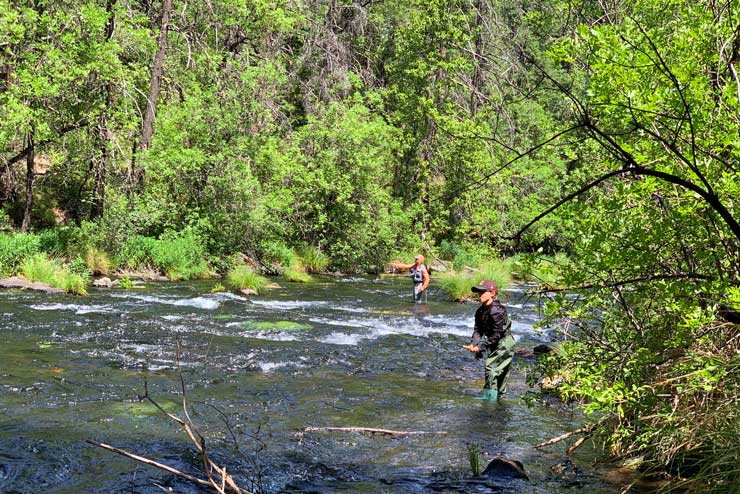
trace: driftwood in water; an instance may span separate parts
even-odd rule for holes
[[[385,429],[361,427],[305,427],[304,432],[334,431],[347,432],[357,432],[375,434],[379,434],[396,436],[430,434],[448,434],[445,432],[436,432],[414,431],[401,431]]]
[[[88,443],[116,453],[148,465],[161,469],[202,486],[211,488],[219,494],[252,494],[251,492],[238,486],[225,467],[220,467],[209,458],[206,449],[206,440],[195,427],[189,415],[184,382],[180,375],[182,390],[182,403],[185,420],[168,412],[149,396],[148,389],[145,381],[145,392],[144,396],[139,397],[140,401],[147,400],[168,417],[179,424],[186,433],[200,454],[203,463],[202,468],[207,479],[202,479],[182,472],[178,470],[150,459],[130,453],[106,444],[87,441]]]
[[[123,456],[148,465],[153,466],[162,470],[200,485],[208,487],[213,487],[210,482],[185,473],[167,465],[155,461],[126,451],[103,443],[98,443],[90,440],[86,440],[87,443],[113,452]]]
[[[579,438],[576,442],[567,449],[567,454],[570,455],[579,447],[591,436],[595,429],[605,422],[608,418],[604,418],[597,422],[567,433],[561,435],[536,445],[535,448],[540,448],[552,445],[560,442],[576,435],[583,434],[583,437]]]

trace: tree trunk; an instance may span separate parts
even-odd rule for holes
[[[91,220],[102,216],[105,206],[105,186],[106,174],[110,157],[109,150],[110,136],[108,126],[108,114],[112,99],[112,85],[109,81],[105,83],[105,106],[99,118],[97,132],[97,139],[99,143],[99,155],[94,164],[94,175],[91,202],[91,207],[89,216]],[[115,26],[115,16],[113,9],[117,0],[107,0],[106,5],[106,11],[108,18],[105,30],[105,38],[108,42],[112,37]]]
[[[35,159],[34,140],[33,131],[30,131],[28,138],[28,142],[26,160],[25,198],[25,203],[23,219],[21,229],[22,232],[27,232],[30,230],[31,214],[33,203],[34,164]]]
[[[152,71],[150,83],[150,89],[142,129],[140,148],[143,150],[150,148],[156,112],[156,107],[160,89],[160,85],[167,45],[167,38],[170,14],[172,7],[172,0],[164,0],[160,32],[158,40],[158,47]]]
[[[160,89],[160,84],[167,47],[167,40],[169,21],[172,8],[172,0],[163,0],[161,26],[158,41],[158,47],[151,75],[149,95],[147,99],[146,111],[144,117],[140,142],[140,149],[145,150],[150,147],[153,133],[157,102]],[[133,188],[141,187],[143,183],[143,170],[135,168],[135,160],[132,159],[131,179]]]
[[[478,0],[475,4],[475,10],[476,20],[475,24],[476,34],[475,44],[474,63],[471,85],[470,108],[471,116],[475,117],[478,111],[479,106],[482,100],[483,92],[484,75],[483,58],[484,43],[483,38],[483,23],[486,5],[486,0]]]

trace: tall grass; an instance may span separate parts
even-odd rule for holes
[[[301,260],[306,272],[316,274],[325,272],[330,262],[329,258],[317,247],[306,245],[301,247],[296,251]]]
[[[268,284],[268,280],[256,273],[248,265],[239,265],[232,268],[227,274],[226,279],[227,285],[231,288],[236,290],[243,289],[251,289],[255,291],[259,294],[264,292]]]
[[[113,264],[107,253],[91,246],[85,254],[84,261],[87,268],[93,275],[107,275],[112,270]]]
[[[49,258],[45,253],[39,253],[28,257],[23,262],[20,269],[24,277],[31,281],[45,283],[51,286],[62,289],[70,293],[81,295],[87,295],[87,290],[88,278],[86,274],[75,272],[64,266],[56,259]]]
[[[439,285],[449,296],[453,300],[461,301],[472,296],[471,287],[476,285],[485,280],[491,280],[497,283],[500,290],[511,284],[512,280],[512,262],[509,260],[492,260],[472,269],[465,269],[461,271],[451,271],[443,273],[439,276]]]
[[[284,270],[283,274],[289,281],[293,282],[306,283],[312,280],[311,276],[307,274],[306,269],[301,258],[296,255],[294,255],[291,260],[289,265]]]
[[[480,446],[476,443],[472,443],[468,445],[468,456],[471,472],[475,476],[479,476],[482,470],[482,465],[483,461],[482,454]]]
[[[9,276],[18,273],[24,260],[30,256],[40,251],[40,241],[38,236],[33,234],[19,233],[0,233],[0,277]]]
[[[205,248],[199,237],[189,231],[184,232],[165,234],[159,239],[140,236],[134,236],[124,242],[117,256],[118,264],[122,267],[136,269],[154,269],[164,274],[172,280],[189,279],[207,276],[211,273],[205,258]]]
[[[43,253],[38,253],[26,258],[23,262],[20,269],[25,278],[33,282],[40,282],[56,286],[57,273],[62,270],[62,266],[56,259],[52,259]]]

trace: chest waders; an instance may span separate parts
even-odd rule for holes
[[[423,264],[417,268],[412,270],[411,276],[413,283],[413,289],[412,294],[414,302],[418,304],[423,303],[427,303],[427,290],[421,291],[421,287],[423,286],[423,276],[422,271],[426,269]]]

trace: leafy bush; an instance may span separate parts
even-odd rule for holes
[[[540,253],[513,256],[512,261],[512,268],[516,273],[517,277],[525,280],[532,281],[549,286],[556,286],[563,270],[571,264],[567,254],[560,252],[552,256],[538,254]]]
[[[239,265],[230,270],[226,277],[226,281],[229,287],[236,290],[248,288],[254,290],[259,294],[264,292],[268,284],[268,280],[253,271],[249,266],[243,265]]]
[[[285,270],[286,267],[290,266],[293,261],[295,254],[291,248],[280,242],[274,241],[265,241],[260,246],[260,253],[261,261],[266,265],[268,270],[270,271],[279,273]]]
[[[461,271],[466,268],[472,268],[478,266],[487,259],[497,255],[491,249],[485,246],[476,245],[462,244],[447,240],[443,240],[440,244],[439,251],[439,255],[444,259],[452,261],[454,270]]]

